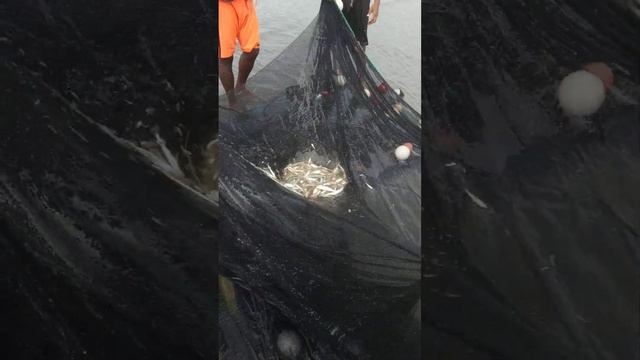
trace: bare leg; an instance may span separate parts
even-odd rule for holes
[[[244,90],[246,82],[253,68],[256,59],[259,53],[259,48],[256,48],[250,52],[242,54],[239,61],[239,72],[237,82],[235,88],[237,92]]]
[[[234,77],[232,65],[233,63],[233,56],[228,58],[219,58],[219,77],[225,90],[230,105],[234,105],[236,101],[234,87]]]

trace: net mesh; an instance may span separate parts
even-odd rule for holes
[[[254,96],[240,100],[239,111],[231,110],[222,96],[220,114],[221,168],[220,184],[222,220],[221,269],[236,290],[232,296],[221,294],[222,298],[234,298],[233,306],[221,307],[220,327],[223,359],[276,359],[278,335],[292,331],[302,338],[302,352],[311,358],[334,359],[419,359],[419,333],[421,157],[420,116],[392,89],[366,57],[333,1],[322,1],[317,17],[302,34],[273,61],[250,79],[247,86]],[[339,196],[310,199],[300,196],[277,183],[262,169],[271,169],[276,175],[302,161],[332,168],[333,164],[344,171],[345,185]],[[397,160],[393,150],[405,143],[413,143],[413,152],[405,162]]]
[[[423,56],[424,99],[426,115],[432,120],[425,122],[425,206],[425,273],[430,276],[423,284],[423,352],[425,357],[467,359],[625,359],[638,357],[638,272],[640,261],[638,244],[640,201],[637,185],[640,181],[640,130],[638,116],[638,59],[640,48],[635,37],[640,19],[627,9],[625,1],[578,1],[568,0],[522,1],[496,0],[466,1],[433,1],[423,1]],[[561,78],[591,62],[602,61],[612,67],[616,81],[599,112],[582,118],[565,116],[557,105],[556,90]]]

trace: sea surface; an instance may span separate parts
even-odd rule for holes
[[[384,0],[381,5],[378,20],[369,27],[369,45],[367,49],[367,53],[373,63],[389,83],[395,88],[401,88],[405,94],[405,99],[416,111],[420,112],[421,74],[420,64],[421,50],[421,6],[419,0]],[[309,24],[316,16],[320,7],[320,0],[298,0],[294,2],[282,2],[270,0],[257,0],[256,4],[261,30],[261,50],[254,69],[254,73],[266,65],[285,49]],[[224,91],[219,83],[219,92]]]

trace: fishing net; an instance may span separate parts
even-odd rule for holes
[[[231,108],[223,96],[220,100],[220,139],[221,165],[220,182],[221,238],[220,257],[221,285],[220,327],[221,359],[288,359],[281,351],[282,345],[304,359],[419,359],[420,285],[420,209],[421,193],[420,116],[389,85],[368,60],[333,1],[321,1],[318,16],[282,54],[252,77],[247,85],[253,96],[245,97]],[[413,153],[404,161],[397,160],[393,150],[405,143],[413,144]],[[308,197],[295,190],[295,185],[312,192]]]
[[[423,357],[437,359],[638,359],[639,307],[638,276],[640,269],[640,144],[638,63],[640,47],[636,34],[640,20],[632,11],[631,1],[578,1],[568,0],[514,1],[508,0],[444,1],[423,1],[423,64],[425,124],[425,149],[424,220]],[[616,79],[601,109],[592,116],[570,119],[557,108],[556,88],[564,76],[595,60],[605,62],[612,68]]]
[[[215,72],[213,3],[195,0],[34,1],[10,0],[0,2],[0,200],[0,313],[4,359],[213,359],[217,356],[216,265],[217,206],[215,192]]]

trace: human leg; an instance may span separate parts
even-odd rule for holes
[[[239,67],[238,78],[236,84],[236,91],[243,91],[248,78],[253,68],[260,49],[259,23],[253,1],[249,0],[244,3],[246,7],[243,12],[244,16],[243,24],[239,30],[238,37],[243,54],[241,56],[239,62]]]
[[[233,56],[236,44],[238,24],[239,23],[237,13],[232,3],[221,1],[219,4],[219,32],[218,55],[218,71],[220,80],[227,95],[230,104],[235,103],[234,87],[235,83],[232,65],[233,63]]]

